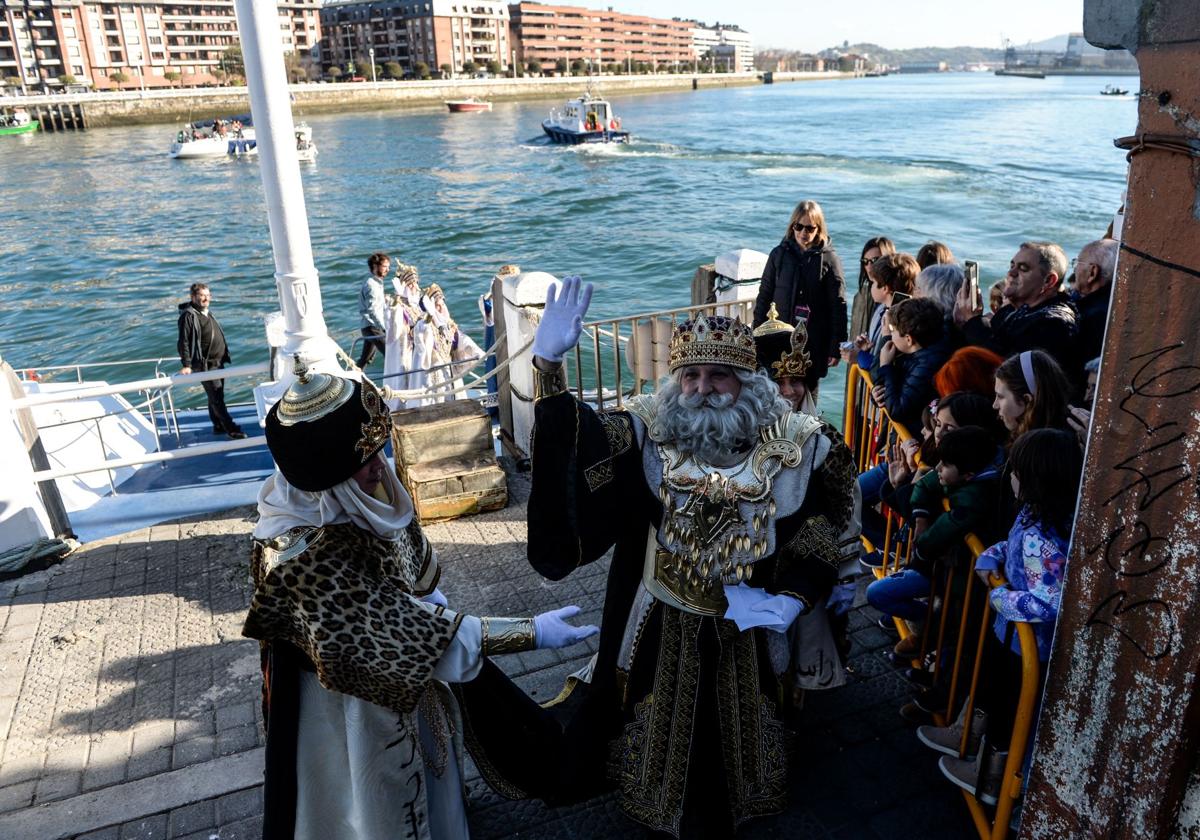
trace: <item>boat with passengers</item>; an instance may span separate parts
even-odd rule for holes
[[[622,129],[621,120],[615,114],[609,101],[596,96],[589,90],[579,97],[567,101],[563,107],[552,109],[547,119],[543,120],[542,128],[553,143],[574,145],[588,143],[628,143],[631,133]]]
[[[16,107],[11,114],[0,114],[0,136],[24,134],[36,131],[41,126],[37,120],[33,120],[24,108]]]
[[[193,122],[178,131],[169,151],[169,157],[176,159],[214,158],[231,156],[242,157],[257,154],[257,142],[250,114]]]

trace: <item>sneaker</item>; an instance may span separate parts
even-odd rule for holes
[[[911,660],[919,656],[922,642],[921,635],[917,633],[911,633],[899,641],[893,648],[895,654],[898,658]]]
[[[943,684],[926,689],[915,695],[912,702],[919,708],[928,713],[932,714],[943,710],[947,707],[948,693],[948,688]]]
[[[917,729],[917,737],[925,745],[948,756],[958,758],[964,723],[963,719],[966,708],[965,704],[957,720],[953,724],[944,727],[922,726]],[[970,731],[967,741],[965,754],[972,757],[976,754],[986,730],[986,713],[977,708],[973,711]]]
[[[932,672],[916,668],[906,667],[903,673],[904,678],[910,683],[923,689],[931,688],[934,684],[934,680]],[[893,652],[889,651],[888,656],[893,660],[893,664],[904,665],[912,660],[898,661]]]
[[[899,710],[900,716],[911,724],[934,726],[936,724],[933,715],[929,712],[923,709],[913,701],[909,701],[902,706]]]
[[[985,748],[974,759],[961,759],[950,756],[943,756],[939,761],[939,767],[944,775],[953,783],[974,795],[982,803],[993,806],[997,804],[1008,754]]]
[[[228,437],[233,440],[245,439],[246,435],[244,432],[240,430],[233,430],[228,433]]]
[[[882,553],[876,550],[860,557],[859,562],[865,571],[874,571],[882,568],[884,564],[884,559]]]

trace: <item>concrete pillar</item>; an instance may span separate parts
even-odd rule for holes
[[[1080,499],[1020,835],[1024,838],[1165,838],[1200,834],[1200,801],[1200,784],[1194,778],[1200,738],[1200,492],[1200,344],[1200,150],[1200,5],[1194,0],[1086,0],[1084,36],[1095,45],[1134,51],[1141,73],[1138,134],[1146,143],[1134,142],[1124,226]]]
[[[557,286],[559,281],[548,273],[535,271],[503,276],[503,305],[504,335],[507,357],[510,363],[507,371],[511,412],[511,428],[504,429],[510,446],[518,458],[527,458],[534,417],[533,405],[534,385],[531,349],[522,347],[532,341],[550,286]]]

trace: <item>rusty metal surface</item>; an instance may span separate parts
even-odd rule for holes
[[[1200,735],[1200,703],[1196,683],[1200,667],[1200,315],[1200,161],[1182,154],[1152,148],[1132,157],[1126,217],[1079,508],[1020,837],[1041,840],[1069,837],[1158,838],[1174,834]],[[1200,132],[1200,43],[1162,44],[1164,29],[1154,28],[1160,45],[1137,51],[1142,80],[1138,131],[1197,138]],[[1200,32],[1200,5],[1191,0],[1147,2],[1142,7],[1156,21],[1172,21],[1178,33]]]

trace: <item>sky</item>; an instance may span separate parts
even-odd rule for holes
[[[753,35],[755,49],[774,47],[814,52],[847,41],[875,43],[893,49],[930,46],[961,46],[1000,47],[1004,37],[1019,45],[1082,30],[1083,0],[845,0],[822,3],[804,3],[781,0],[655,0],[570,0],[569,4],[668,18],[689,17],[711,24],[718,22],[739,25]]]

